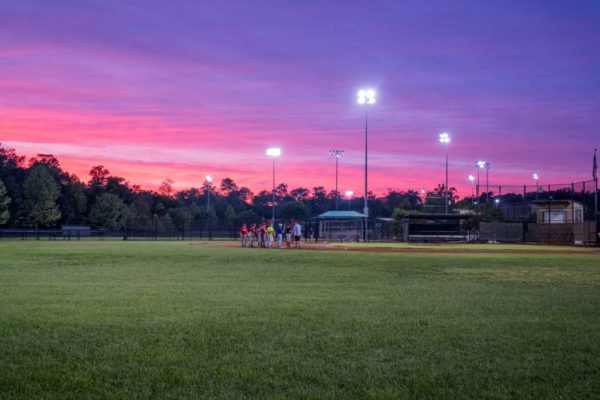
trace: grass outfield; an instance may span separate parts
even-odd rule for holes
[[[378,253],[343,251],[245,249],[186,242],[41,242],[1,241],[0,248],[0,399],[65,398],[158,398],[438,398],[594,398],[600,391],[600,258],[597,254],[468,254]]]

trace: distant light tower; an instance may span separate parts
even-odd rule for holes
[[[489,175],[490,163],[485,161],[479,161],[476,163],[477,171],[477,196],[479,199],[479,193],[480,183],[479,176],[479,170],[485,168],[486,170],[486,202],[490,201],[489,200]]]
[[[272,221],[272,226],[275,226],[275,159],[281,155],[281,148],[268,148],[266,151],[266,155],[272,157],[273,162],[272,167],[272,218],[271,223]]]
[[[210,198],[211,184],[213,181],[213,177],[209,175],[208,174],[205,178],[205,184],[207,200],[207,210],[206,208],[207,216],[207,232],[208,238],[210,241],[211,237],[211,228],[210,207]]]
[[[445,162],[445,213],[448,214],[448,144],[450,141],[450,137],[448,133],[444,132],[444,133],[439,134],[439,139],[440,143],[445,144],[445,157],[446,155]]]
[[[368,217],[369,213],[368,202],[368,112],[365,108],[365,172],[364,203],[364,207],[363,212],[365,216],[364,237],[364,241],[367,242],[368,240]],[[363,105],[367,106],[375,104],[376,100],[376,95],[375,90],[371,89],[362,89],[358,91],[357,98],[357,102],[359,105]]]
[[[344,156],[344,150],[330,150],[329,152],[330,156],[335,157],[336,164],[335,181],[335,209],[337,212],[338,208],[338,200],[339,196],[338,189],[338,166],[339,158],[343,156]]]
[[[205,178],[205,184],[207,199],[207,214],[209,213],[210,207],[210,194],[211,184],[213,181],[213,177],[209,175],[208,174]]]
[[[347,190],[345,193],[345,197],[347,198],[348,202],[348,209],[350,212],[351,206],[351,201],[354,194],[355,193],[351,190]]]
[[[473,175],[469,175],[468,178],[471,184],[472,194],[471,193],[472,206],[474,203],[474,183],[475,177]]]
[[[538,200],[539,196],[539,175],[537,173],[533,173],[533,179],[535,180],[536,184],[536,200]]]

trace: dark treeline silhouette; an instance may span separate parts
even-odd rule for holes
[[[66,225],[89,225],[97,229],[123,229],[129,221],[149,219],[166,227],[177,227],[183,224],[193,222],[199,224],[213,220],[228,221],[231,225],[267,219],[271,216],[272,195],[270,190],[264,190],[255,194],[248,187],[240,186],[229,178],[222,179],[218,185],[205,183],[202,187],[176,191],[172,187],[173,181],[166,179],[157,191],[143,190],[140,186],[129,183],[125,178],[113,175],[101,165],[91,168],[87,182],[61,168],[59,160],[51,154],[40,154],[28,160],[11,149],[0,145],[0,225],[11,227],[30,228],[45,228]],[[335,208],[336,191],[328,191],[321,185],[311,189],[302,187],[290,189],[286,183],[280,183],[275,190],[277,218],[305,220],[324,212]],[[398,191],[389,189],[387,194],[379,197],[369,192],[370,217],[390,217],[396,208],[416,210],[423,206],[421,197],[417,191]],[[357,197],[349,200],[341,197],[338,201],[338,210],[362,211],[363,198]],[[439,186],[427,195],[440,197],[444,190],[444,186]],[[455,189],[451,188],[451,198],[456,200]]]

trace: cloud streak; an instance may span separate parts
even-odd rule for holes
[[[589,178],[591,148],[599,146],[596,130],[600,123],[600,28],[596,22],[600,14],[598,2],[580,1],[568,8],[560,1],[505,3],[456,1],[451,4],[408,2],[297,3],[284,6],[277,2],[175,2],[167,6],[160,2],[58,2],[7,1],[0,19],[4,40],[0,55],[0,140],[27,154],[55,152],[65,167],[84,177],[92,165],[105,164],[114,173],[151,188],[170,176],[179,187],[194,185],[207,173],[229,177],[257,191],[270,185],[264,148],[278,144],[285,150],[277,169],[282,179],[294,186],[333,186],[332,161],[326,152],[331,148],[346,149],[340,180],[345,187],[361,192],[364,111],[354,103],[355,89],[370,84],[379,90],[379,102],[370,112],[370,186],[376,193],[391,188],[430,188],[443,181],[443,150],[436,141],[438,132],[449,130],[453,138],[450,149],[451,182],[465,194],[471,193],[466,179],[477,158],[492,162],[494,183],[527,184],[533,170],[549,180],[566,182]]]

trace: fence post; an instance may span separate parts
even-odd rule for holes
[[[575,216],[574,197],[574,184],[572,181],[571,186],[571,209],[572,215],[571,213],[572,221],[572,244],[575,244],[575,227],[576,229],[575,220]]]

